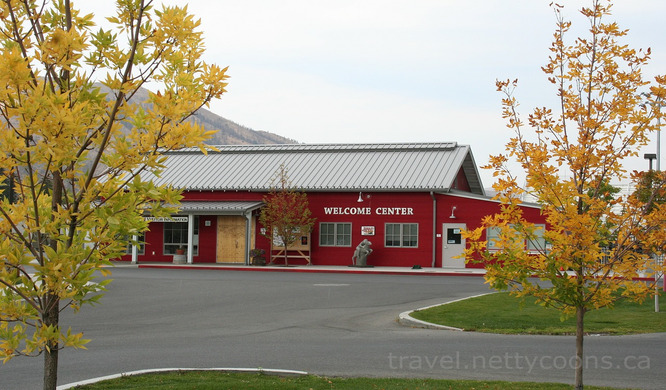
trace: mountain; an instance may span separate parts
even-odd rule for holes
[[[204,126],[205,130],[218,130],[206,143],[210,145],[246,145],[269,144],[291,144],[300,143],[295,140],[280,136],[276,134],[264,131],[259,131],[251,129],[233,122],[218,115],[206,109],[202,108],[190,119]],[[148,90],[144,88],[140,88],[134,95],[131,100],[133,102],[141,102],[148,110],[149,104],[145,103],[148,99]],[[108,89],[102,86],[101,90],[109,93]]]
[[[219,130],[205,143],[213,145],[219,145],[274,144],[293,144],[298,142],[292,139],[289,139],[270,132],[254,130],[233,122],[205,109],[201,109],[194,115],[194,120],[198,123],[204,126],[206,130]]]

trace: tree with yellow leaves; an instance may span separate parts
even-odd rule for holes
[[[486,168],[493,169],[497,181],[494,187],[502,204],[500,212],[485,218],[481,227],[466,233],[472,242],[466,254],[468,259],[483,260],[487,265],[486,281],[495,289],[507,289],[519,297],[531,295],[542,305],[559,309],[563,317],[576,316],[575,389],[583,389],[583,365],[584,316],[588,311],[611,306],[620,298],[643,300],[653,291],[649,283],[635,280],[656,271],[651,256],[663,254],[663,245],[654,245],[666,241],[666,206],[653,204],[648,207],[638,196],[611,196],[608,184],[639,179],[638,173],[628,174],[622,166],[626,158],[637,155],[639,148],[647,144],[649,133],[659,131],[660,105],[655,102],[666,97],[666,77],[661,76],[650,82],[643,79],[640,69],[649,62],[650,51],[636,51],[619,42],[628,33],[613,22],[607,22],[612,4],[606,0],[592,0],[591,6],[582,8],[581,13],[589,22],[589,35],[568,44],[565,39],[572,23],[563,19],[561,6],[554,5],[557,21],[549,62],[543,69],[556,91],[559,101],[558,108],[535,108],[529,116],[526,124],[521,120],[514,92],[517,81],[497,81],[498,90],[503,94],[503,116],[515,135],[506,146],[508,155],[492,156]],[[519,205],[527,193],[540,204],[547,223],[545,230],[523,219]],[[525,177],[520,179],[509,169],[509,160],[515,160],[524,169]],[[490,229],[495,232],[492,244],[484,240],[484,233]]]
[[[67,0],[3,0],[0,4],[0,182],[11,186],[12,197],[0,197],[0,357],[5,362],[15,356],[44,354],[44,389],[55,389],[57,382],[58,351],[65,347],[83,348],[87,341],[81,334],[61,326],[58,314],[68,306],[76,311],[84,304],[97,303],[108,281],[97,279],[96,271],[108,274],[102,267],[121,254],[132,239],[148,229],[143,213],[166,217],[176,210],[163,204],[177,204],[181,194],[177,190],[159,187],[141,178],[144,173],[159,173],[164,161],[163,152],[185,147],[203,147],[203,141],[212,133],[186,120],[197,110],[225,92],[226,69],[202,61],[204,46],[198,20],[188,14],[187,7],[164,7],[156,11],[149,0],[117,1],[117,15],[107,18],[113,27],[109,30],[97,28],[92,14],[83,15]],[[131,98],[149,82],[152,90],[146,102],[136,102]]]

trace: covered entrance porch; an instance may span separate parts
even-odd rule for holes
[[[164,225],[159,230],[164,232],[161,251],[165,257],[174,254],[173,248],[184,249],[184,263],[188,264],[212,262],[224,264],[250,264],[249,252],[254,246],[257,216],[253,213],[265,204],[260,201],[183,201],[177,214],[170,220],[159,221]],[[137,263],[140,255],[138,246],[131,246],[131,263]],[[150,256],[141,256],[141,261],[150,261]]]

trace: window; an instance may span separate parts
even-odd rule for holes
[[[486,229],[487,249],[492,250],[497,250],[501,249],[501,245],[498,244],[500,232],[500,228],[492,226]]]
[[[164,254],[167,255],[175,254],[177,249],[182,248],[187,248],[188,224],[187,222],[164,222]],[[193,255],[198,255],[198,231],[199,219],[196,215],[193,222],[194,223],[193,242]]]
[[[342,246],[351,247],[351,223],[320,223],[320,246]]]
[[[534,237],[528,238],[527,243],[527,249],[530,251],[543,251],[548,249],[546,241],[544,237],[545,225],[535,225]]]
[[[544,237],[545,225],[541,224],[534,224],[534,236],[525,240],[524,245],[528,251],[532,252],[548,250],[546,241]],[[487,249],[492,250],[498,250],[502,248],[498,241],[501,230],[499,227],[490,227],[486,230],[487,240]]]
[[[145,254],[145,237],[144,233],[141,233],[141,234],[137,236],[138,245],[137,246],[137,255],[141,255]],[[132,255],[132,244],[129,242],[126,248],[124,253]]]
[[[385,226],[385,247],[418,247],[418,224],[412,223],[398,224],[400,223],[387,223]]]

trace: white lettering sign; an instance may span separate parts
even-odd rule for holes
[[[325,207],[324,210],[326,215],[371,215],[371,208],[367,207],[366,208],[360,207]]]
[[[326,215],[372,215],[373,211],[370,207],[324,207],[324,211]],[[374,209],[374,213],[377,215],[414,215],[413,208],[409,207],[379,207]]]
[[[413,215],[413,208],[398,208],[400,207],[392,208],[379,208],[379,207],[375,209],[375,213],[378,215]]]
[[[189,217],[144,217],[144,221],[145,220],[149,222],[187,222]]]

